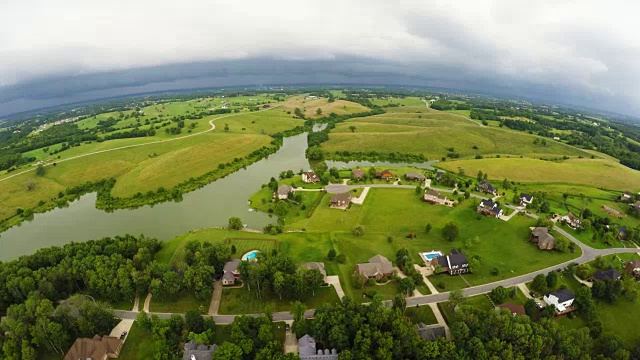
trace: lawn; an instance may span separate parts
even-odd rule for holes
[[[285,201],[287,211],[285,215],[279,217],[285,221],[285,224],[291,224],[301,219],[307,218],[313,212],[314,204],[322,199],[319,199],[325,195],[325,192],[317,191],[298,191],[294,194],[301,196],[301,200],[298,204],[293,200],[278,200],[273,197],[273,190],[266,186],[251,196],[250,201],[252,207],[256,210],[275,215],[275,209],[278,202]],[[287,181],[281,181],[280,184],[287,183]]]
[[[231,341],[231,331],[232,327],[229,325],[225,325],[215,324],[214,343],[218,345],[222,345],[225,341]],[[285,330],[285,322],[273,322],[273,332],[276,338],[279,342],[283,344],[285,340],[286,335]]]
[[[416,307],[408,307],[405,311],[404,315],[414,324],[423,323],[427,325],[436,324],[437,320],[430,306],[418,306]]]
[[[268,306],[272,312],[289,311],[292,309],[291,303],[294,301],[286,298],[281,300],[276,296],[270,292],[266,292],[262,298],[257,298],[255,290],[249,292],[246,285],[241,288],[224,288],[219,310],[219,314],[254,314],[263,313]],[[335,290],[332,286],[320,287],[315,293],[315,297],[311,294],[301,300],[308,308],[314,309],[325,303],[338,302],[339,300]]]
[[[640,183],[640,172],[628,168],[608,160],[600,159],[574,159],[558,162],[547,161],[532,159],[506,158],[493,158],[489,159],[449,161],[438,163],[438,167],[451,171],[457,172],[461,167],[468,174],[475,174],[481,171],[489,174],[489,179],[498,180],[508,179],[519,182],[581,184],[615,190],[637,190]]]
[[[151,334],[147,333],[139,326],[137,322],[134,322],[128,334],[127,339],[119,355],[118,359],[125,360],[142,360],[151,359],[153,356],[153,343]]]
[[[210,299],[203,301],[197,300],[191,293],[179,293],[175,301],[163,300],[152,298],[149,308],[150,312],[169,313],[184,313],[189,310],[197,310],[203,314],[207,314],[209,307]]]
[[[339,267],[346,267],[342,281],[349,277],[356,263],[365,262],[372,256],[379,253],[394,261],[396,250],[406,247],[412,255],[415,263],[422,264],[418,253],[424,251],[439,250],[446,254],[451,248],[459,248],[470,257],[475,255],[480,258],[480,269],[476,273],[464,275],[465,279],[473,285],[477,285],[520,275],[531,271],[561,263],[577,257],[579,253],[542,252],[528,242],[529,234],[529,227],[535,225],[535,220],[522,216],[516,216],[508,222],[480,216],[474,211],[478,200],[468,200],[453,208],[429,205],[419,200],[413,189],[388,189],[372,188],[363,206],[353,205],[346,212],[329,208],[329,198],[325,197],[311,218],[302,220],[292,225],[294,229],[305,228],[307,232],[326,232],[326,229],[332,229],[336,249],[347,256],[347,264]],[[444,283],[447,290],[465,287],[466,283],[459,278],[446,275],[440,275],[431,280],[435,284]],[[441,230],[445,224],[451,221],[459,225],[460,233],[455,242],[449,242],[442,237]],[[365,235],[361,237],[352,236],[351,231],[357,224],[365,227]],[[434,227],[429,234],[425,234],[425,227],[428,222]],[[416,233],[418,238],[412,239],[405,238],[408,233]],[[494,266],[500,273],[496,276],[490,274]],[[478,244],[473,241],[478,236]]]

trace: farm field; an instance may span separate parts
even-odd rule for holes
[[[506,178],[510,180],[520,182],[581,184],[615,190],[633,190],[640,186],[640,173],[610,161],[598,159],[572,159],[559,162],[555,162],[532,159],[506,158],[493,158],[489,159],[447,161],[438,163],[438,167],[451,171],[457,172],[461,167],[468,174],[476,174],[479,170],[489,174],[489,179],[500,180]]]
[[[385,153],[395,152],[421,154],[431,159],[438,159],[448,156],[451,147],[461,158],[479,155],[521,156],[536,158],[556,158],[564,156],[577,157],[591,155],[583,151],[560,143],[552,142],[546,146],[534,145],[535,136],[524,133],[475,125],[460,115],[414,107],[387,108],[388,113],[362,118],[352,119],[338,125],[329,133],[329,141],[322,144],[322,148],[329,153],[344,151],[373,151]],[[356,126],[354,133],[349,126]]]
[[[299,108],[304,114],[306,118],[318,118],[326,116],[332,113],[340,115],[370,111],[370,109],[360,104],[343,100],[336,100],[333,102],[329,103],[327,98],[321,98],[309,100],[305,100],[304,97],[292,97],[282,103],[283,107],[293,113],[294,108]],[[317,114],[317,109],[321,109],[321,114]]]

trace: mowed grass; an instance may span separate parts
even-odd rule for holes
[[[177,298],[171,301],[166,299],[160,299],[152,298],[149,307],[150,312],[169,313],[184,313],[190,310],[196,310],[203,314],[207,313],[209,307],[210,299],[204,300],[197,300],[192,294],[184,292],[179,293]]]
[[[118,358],[122,360],[142,360],[151,359],[153,356],[153,342],[151,334],[145,332],[137,322],[134,322],[127,336],[126,342],[122,348]]]
[[[326,232],[328,228],[333,231],[331,239],[333,246],[347,257],[347,264],[339,266],[342,282],[350,282],[350,276],[356,263],[365,262],[372,256],[379,253],[394,261],[397,249],[408,248],[416,264],[423,264],[418,253],[424,251],[439,250],[446,254],[451,248],[459,248],[470,257],[475,255],[480,258],[481,268],[475,273],[464,276],[472,286],[508,278],[567,261],[579,256],[579,249],[576,253],[542,252],[528,242],[530,228],[536,221],[525,216],[516,216],[507,222],[498,219],[479,216],[475,211],[478,200],[468,200],[454,208],[434,206],[421,202],[412,189],[371,189],[363,205],[351,205],[350,210],[344,211],[329,208],[329,196],[324,198],[311,218],[302,220],[292,225],[292,229],[305,228],[307,232]],[[447,290],[463,287],[467,284],[458,277],[441,275],[434,278],[433,282],[443,282]],[[449,242],[442,237],[441,230],[447,222],[454,222],[460,228],[460,234],[455,241]],[[365,226],[365,235],[361,237],[352,236],[351,231],[357,225]],[[426,235],[425,228],[427,223],[432,225],[432,231]],[[416,239],[406,239],[408,233],[418,234]],[[500,271],[496,277],[490,273],[494,267]],[[480,239],[478,243],[470,242],[476,237]]]
[[[520,156],[536,158],[555,158],[565,156],[578,157],[591,155],[583,151],[557,142],[549,142],[547,146],[534,145],[535,136],[509,130],[478,126],[459,115],[413,107],[387,108],[387,113],[369,117],[352,119],[340,124],[330,132],[328,142],[322,144],[322,148],[328,152],[347,151],[374,151],[386,153],[395,152],[421,154],[432,159],[439,159],[447,156],[451,148],[462,157],[474,157],[479,154],[483,155]],[[355,132],[351,132],[350,126],[356,126]]]
[[[257,298],[257,293],[254,287],[250,292],[246,284],[241,288],[225,288],[223,291],[219,310],[219,314],[255,314],[264,313],[267,307],[275,312],[290,311],[292,308],[291,303],[294,301],[286,298],[281,299],[268,290],[264,291],[263,298]],[[316,290],[314,295],[310,293],[301,300],[308,308],[314,309],[325,303],[334,303],[339,301],[338,296],[333,286],[325,286]]]
[[[640,172],[610,161],[602,159],[572,159],[560,162],[555,162],[532,159],[497,158],[489,159],[448,161],[439,163],[438,166],[444,169],[456,172],[460,169],[464,169],[467,174],[476,174],[479,170],[489,174],[489,179],[498,180],[507,179],[520,182],[583,184],[609,189],[622,190],[638,189],[640,185]]]

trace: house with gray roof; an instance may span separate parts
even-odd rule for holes
[[[213,356],[219,346],[215,345],[208,346],[203,344],[198,344],[193,340],[192,340],[184,344],[183,360],[212,360]]]
[[[426,179],[425,175],[415,172],[408,172],[404,175],[407,180],[418,181],[423,181]]]
[[[277,193],[278,199],[283,200],[284,200],[288,199],[289,193],[293,192],[293,188],[291,186],[284,184],[282,184],[278,186]]]
[[[387,258],[383,256],[378,254],[369,259],[367,263],[356,264],[356,268],[355,272],[362,276],[366,277],[367,279],[372,278],[379,280],[386,276],[391,276],[393,273],[393,266],[391,262]]]
[[[240,273],[238,267],[241,261],[240,259],[234,259],[224,264],[222,281],[223,285],[234,285],[236,281],[240,276]]]
[[[427,325],[423,323],[416,324],[416,327],[419,335],[424,339],[428,341],[432,341],[438,338],[446,338],[446,334],[445,327],[439,324]]]
[[[333,208],[344,209],[342,210],[347,209],[347,208],[351,202],[352,196],[350,193],[345,193],[341,194],[337,194],[332,197],[330,201],[330,207]]]
[[[531,229],[530,241],[538,246],[540,250],[551,250],[555,248],[555,244],[556,240],[554,236],[549,233],[549,229],[546,227],[535,227]]]
[[[323,276],[324,281],[326,284],[327,272],[326,274],[325,264],[321,262],[306,262],[299,265],[306,268],[309,270],[318,270]]]
[[[336,349],[317,349],[315,339],[307,334],[298,340],[298,354],[301,360],[338,360],[338,353]]]
[[[498,204],[491,199],[483,199],[478,206],[477,209],[478,212],[484,215],[495,217],[499,217],[503,214],[503,210],[499,207],[498,208]]]
[[[489,183],[485,181],[483,181],[478,184],[476,190],[485,193],[491,194],[495,196],[499,195],[498,194],[498,189]]]

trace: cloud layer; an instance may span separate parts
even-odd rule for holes
[[[598,2],[594,1],[469,1],[461,2],[356,0],[352,1],[193,1],[140,0],[134,1],[10,0],[0,4],[0,102],[13,109],[64,101],[62,97],[116,88],[137,88],[162,83],[166,89],[175,81],[211,79],[202,86],[227,85],[232,78],[250,80],[250,76],[269,81],[324,82],[325,78],[346,79],[355,82],[409,83],[430,86],[442,84],[455,88],[506,92],[514,95],[544,97],[629,113],[640,110],[640,27],[635,19],[640,5],[627,1]]]

